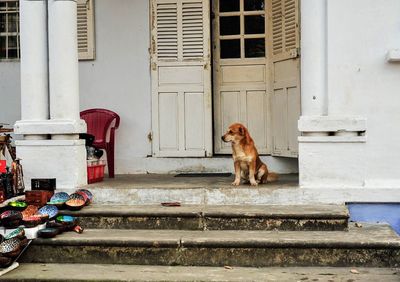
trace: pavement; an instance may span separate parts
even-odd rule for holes
[[[396,282],[400,281],[400,269],[388,268],[333,268],[319,267],[261,268],[254,268],[232,267],[228,266],[222,267],[202,267],[158,266],[116,265],[88,264],[21,264],[19,268],[1,277],[0,281],[15,282],[34,282],[57,281],[69,282],[86,281],[106,282],[117,281],[162,281],[166,282],[189,281],[230,281],[234,282],[245,281],[267,281],[291,282],[295,281],[304,282],[312,281],[325,282],[334,282],[338,281],[349,282],[361,281],[372,282]]]

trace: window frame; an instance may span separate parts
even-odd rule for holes
[[[6,3],[6,7],[5,10],[0,10],[0,14],[5,14],[5,20],[6,18],[5,27],[5,32],[0,32],[0,37],[4,37],[6,39],[5,42],[6,43],[5,47],[6,57],[0,57],[0,62],[10,62],[19,61],[20,59],[20,26],[19,21],[20,11],[19,0],[0,0],[1,3]],[[16,35],[16,42],[17,46],[16,47],[17,57],[15,57],[9,58],[8,56],[10,48],[8,47],[9,37],[15,37]],[[14,32],[10,32],[8,31],[9,27],[9,15],[11,14],[16,14],[16,31]],[[15,4],[10,10],[8,7],[8,3],[12,3],[10,2],[14,2]]]

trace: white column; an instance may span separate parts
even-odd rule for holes
[[[328,114],[327,99],[327,0],[302,0],[301,3],[301,104],[302,116],[323,116]]]
[[[325,193],[333,188],[347,189],[351,187],[363,187],[365,178],[365,141],[365,136],[359,136],[359,132],[366,132],[365,119],[355,117],[337,116],[329,115],[328,82],[329,73],[328,68],[328,16],[331,11],[329,6],[336,0],[301,0],[301,93],[302,115],[299,121],[299,130],[302,136],[299,137],[299,184],[301,188],[313,188],[316,195]],[[319,195],[314,199],[323,199]],[[341,21],[340,17],[334,20]],[[336,1],[342,3],[346,1]]]
[[[60,121],[65,121],[66,124],[75,124],[80,120],[79,113],[79,84],[77,27],[77,3],[73,0],[49,0],[48,4],[49,18],[49,59],[50,111],[50,116],[51,120]],[[76,128],[75,132],[65,132],[66,134],[57,135],[52,135],[52,139],[75,139],[80,130]]]
[[[32,178],[55,178],[57,188],[74,189],[87,183],[86,166],[86,153],[84,140],[78,140],[78,134],[86,131],[86,125],[79,117],[79,84],[77,38],[77,4],[75,0],[66,1],[60,0],[49,0],[45,2],[38,0],[22,0],[21,6],[21,39],[22,49],[21,72],[22,112],[23,120],[15,123],[15,133],[24,135],[24,140],[16,140],[17,154],[23,161],[25,182],[28,189]],[[42,136],[46,136],[45,140],[34,140]],[[52,139],[46,139],[50,134]]]
[[[45,1],[20,0],[20,24],[21,74],[21,121],[16,122],[16,133],[20,129],[19,124],[26,127],[23,133],[25,139],[46,139],[46,135],[37,134],[32,130],[34,126],[28,125],[44,121],[49,119],[48,88],[48,67],[47,44],[47,5]]]

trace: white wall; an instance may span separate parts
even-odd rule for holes
[[[400,188],[400,94],[400,64],[386,62],[385,57],[389,49],[400,48],[400,0],[386,0],[382,1],[370,0],[328,0],[328,81],[329,115],[359,115],[367,118],[367,141],[365,145],[365,162],[359,164],[365,167],[365,186],[395,186]]]
[[[377,1],[373,0],[327,0],[327,32],[326,36],[327,50],[327,63],[326,67],[327,77],[326,93],[328,102],[328,116],[303,116],[299,121],[300,129],[305,133],[300,138],[299,151],[300,187],[316,189],[316,200],[325,201],[328,194],[334,196],[331,202],[360,201],[400,201],[395,195],[400,191],[400,131],[400,94],[400,63],[387,63],[386,56],[390,49],[400,49],[400,1],[396,0]],[[316,54],[311,59],[325,61]],[[302,78],[307,79],[307,71],[303,69]],[[365,131],[365,136],[361,136],[360,131]],[[312,0],[305,0],[301,3],[308,3]],[[309,14],[308,21],[314,20]]]
[[[123,169],[136,158],[142,158],[151,154],[151,145],[147,138],[147,136],[151,129],[151,100],[149,60],[149,10],[148,1],[114,0],[115,1],[97,0],[95,4],[96,59],[94,61],[80,62],[80,98],[81,110],[99,107],[110,109],[119,114],[121,118],[121,124],[116,133],[116,172],[130,172]]]
[[[7,123],[13,125],[16,121],[20,119],[20,79],[19,62],[0,62],[0,123]]]

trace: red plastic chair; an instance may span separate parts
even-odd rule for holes
[[[104,109],[94,108],[96,109],[89,109],[81,112],[80,116],[87,124],[87,133],[96,136],[93,144],[96,148],[105,150],[107,155],[108,170],[110,178],[114,178],[114,167],[115,135],[115,129],[119,128],[120,119],[119,115],[112,111]],[[107,140],[107,133],[110,128],[109,140]],[[114,119],[115,123],[113,124]]]

